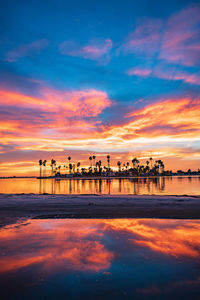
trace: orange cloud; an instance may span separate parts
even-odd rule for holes
[[[64,114],[66,118],[68,117],[77,116],[94,117],[101,113],[105,108],[111,105],[111,102],[105,92],[98,91],[93,89],[84,91],[72,91],[62,92],[51,89],[46,89],[41,90],[42,97],[36,97],[28,96],[20,93],[7,91],[5,90],[0,90],[0,101],[1,105],[20,107],[37,108],[45,112],[50,112]]]
[[[2,273],[13,271],[36,264],[40,264],[40,268],[49,272],[61,269],[96,272],[101,272],[109,269],[114,258],[120,255],[114,247],[111,253],[102,242],[102,238],[107,232],[115,238],[115,233],[128,236],[127,242],[129,251],[141,251],[143,247],[147,248],[151,251],[178,258],[181,257],[199,257],[200,237],[200,222],[197,220],[190,221],[186,220],[164,220],[142,219],[114,219],[110,220],[93,220],[92,222],[87,220],[33,220],[28,224],[16,225],[4,228],[0,232],[0,243],[10,250],[4,257],[0,258],[0,262],[1,266],[0,271]],[[134,245],[140,246],[139,250]],[[132,249],[130,243],[132,243]]]
[[[154,251],[162,253],[168,255],[178,257],[182,256],[197,257],[199,256],[200,238],[200,221],[181,221],[182,224],[180,226],[180,221],[174,220],[170,222],[167,220],[150,220],[146,219],[128,220],[119,219],[117,220],[110,220],[106,223],[109,228],[111,226],[115,230],[119,231],[124,230],[133,234],[133,243],[142,246],[147,247]]]
[[[115,126],[111,129],[106,132],[107,135],[113,135],[111,136],[122,138],[126,140],[132,140],[136,142],[139,138],[144,142],[150,140],[149,136],[154,137],[159,141],[169,141],[175,138],[177,142],[182,139],[182,140],[193,139],[200,139],[200,99],[192,100],[188,98],[184,99],[171,99],[154,103],[150,105],[139,110],[134,111],[126,115],[127,118],[132,118],[132,120],[124,125],[119,127]]]
[[[11,245],[15,239],[20,242],[15,245],[13,255],[11,250],[9,255],[0,259],[1,268],[0,272],[3,273],[30,266],[37,263],[41,263],[43,269],[60,268],[71,269],[85,271],[98,272],[109,268],[113,257],[113,253],[105,248],[103,244],[98,241],[99,237],[99,231],[98,226],[91,227],[89,222],[86,220],[81,222],[83,227],[79,226],[75,220],[67,221],[67,225],[63,224],[63,220],[54,222],[53,228],[51,222],[45,221],[39,221],[31,221],[31,224],[25,226],[21,226],[20,229],[14,227],[2,229],[0,233],[0,242],[12,249]],[[30,238],[30,232],[32,241],[37,241],[37,247],[26,252],[29,246]]]
[[[104,109],[110,107],[113,103],[105,92],[95,90],[62,92],[44,88],[40,92],[40,97],[34,97],[10,91],[0,90],[0,102],[3,108],[1,113],[0,128],[1,145],[0,150],[1,154],[11,151],[46,151],[45,158],[49,159],[48,154],[56,151],[63,152],[67,150],[72,151],[85,151],[100,152],[104,153],[112,151],[114,156],[118,157],[117,151],[123,152],[125,157],[130,151],[132,156],[148,157],[185,158],[199,160],[198,148],[192,149],[192,143],[200,141],[200,99],[193,99],[189,97],[177,99],[170,99],[158,101],[139,109],[134,110],[130,108],[130,112],[123,117],[120,126],[117,119],[113,125],[105,126],[100,115]],[[18,167],[9,170],[2,165],[0,169],[1,174],[5,174],[5,172],[18,172]],[[87,159],[84,158],[84,165],[88,164]],[[31,167],[27,164],[27,173]],[[8,161],[5,155],[4,162]],[[30,157],[26,160],[30,161]]]

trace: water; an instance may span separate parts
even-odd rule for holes
[[[65,220],[31,220],[25,223],[5,227],[0,230],[0,281],[1,299],[21,300],[26,299],[103,299],[107,300],[126,299],[199,299],[200,291],[200,220],[119,219],[87,220],[63,219]]]
[[[0,179],[0,193],[37,193],[64,194],[137,194],[135,195],[144,194],[149,195],[153,194],[162,195],[200,195],[200,176],[192,177],[169,177],[147,178],[111,179],[93,179],[89,180],[77,179],[70,180],[68,179],[64,180],[46,179],[41,180],[37,179]]]

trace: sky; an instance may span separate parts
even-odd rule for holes
[[[68,155],[72,156],[72,162],[80,161],[83,167],[89,164],[88,155],[95,155],[105,163],[108,152],[111,156],[111,165],[115,166],[118,160],[124,163],[137,156],[142,163],[150,157],[163,160],[166,168],[174,171],[178,169],[186,170],[190,168],[196,171],[200,166],[200,1],[176,0],[172,1],[142,0],[133,1],[123,0],[79,1],[43,0],[15,1],[7,0],[0,3],[0,176],[25,174],[34,176],[38,171],[38,159],[45,159],[49,162],[52,157],[60,163],[66,163]]]

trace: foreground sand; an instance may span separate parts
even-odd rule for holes
[[[200,196],[158,196],[154,195],[150,196],[144,195],[119,195],[121,196],[113,195],[59,195],[47,195],[25,194],[0,194],[0,227],[30,218],[177,218],[200,219]]]

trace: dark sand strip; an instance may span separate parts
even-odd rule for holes
[[[20,194],[16,195],[12,194],[0,194],[0,227],[10,224],[23,221],[29,218],[111,218],[159,218],[192,219],[200,219],[200,196],[161,196],[151,195],[153,196],[139,195],[130,196],[124,195],[112,195],[114,196],[106,195],[48,195]]]

